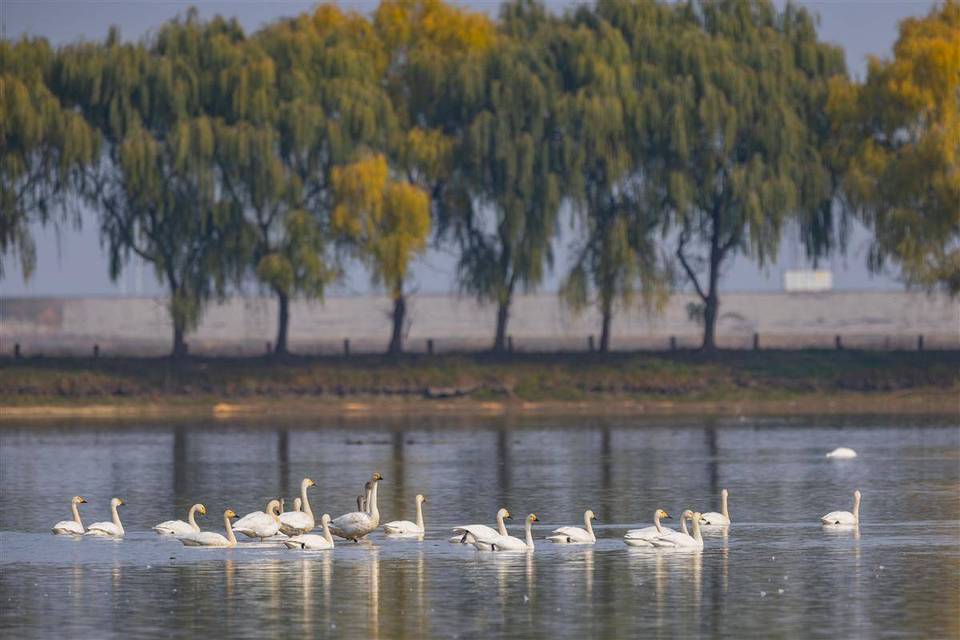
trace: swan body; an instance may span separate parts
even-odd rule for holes
[[[249,513],[236,521],[233,525],[234,528],[245,528],[255,521],[265,518],[269,518],[271,513],[271,504],[276,501],[277,503],[282,505],[281,500],[279,498],[268,500],[268,501],[264,511],[257,511]]]
[[[629,530],[623,538],[626,545],[638,547],[653,547],[652,539],[667,530],[661,525],[661,518],[672,519],[670,515],[663,509],[656,509],[654,517],[654,525],[642,528]],[[681,526],[685,526],[682,521]]]
[[[845,459],[851,459],[857,457],[857,452],[851,448],[845,447],[839,447],[826,454],[826,458]]]
[[[231,519],[237,517],[235,512],[228,508],[224,513],[224,521],[226,536],[220,534],[215,532],[202,532],[189,534],[180,538],[181,543],[186,546],[205,547],[219,547],[223,548],[236,547],[237,541],[231,523]],[[279,507],[279,500],[276,505]]]
[[[699,551],[703,549],[703,540],[700,527],[700,521],[702,514],[697,512],[692,512],[688,510],[683,513],[682,519],[690,518],[693,526],[693,534],[691,535],[673,530],[667,530],[662,534],[652,540],[653,546],[660,548],[664,548],[688,551]]]
[[[329,514],[323,514],[320,520],[324,535],[306,534],[294,536],[283,541],[284,545],[291,549],[312,550],[328,550],[334,548],[334,541],[329,530],[329,524],[331,520]]]
[[[728,525],[731,523],[728,510],[728,492],[726,488],[721,491],[721,512],[708,512],[701,515],[700,523],[707,525]]]
[[[532,535],[532,523],[539,520],[536,514],[529,514],[526,519],[525,526],[525,539],[521,539],[513,536],[503,535],[498,535],[491,537],[480,537],[473,543],[476,548],[481,550],[502,551],[534,551],[534,541]]]
[[[234,532],[242,534],[250,538],[257,538],[262,541],[263,539],[271,537],[277,534],[281,528],[279,517],[280,513],[280,501],[275,499],[267,503],[267,512],[255,512],[244,517],[244,523],[238,522],[231,527]]]
[[[482,524],[463,525],[453,528],[455,535],[449,538],[449,542],[455,544],[473,544],[480,537],[507,536],[507,530],[503,519],[512,519],[512,517],[507,509],[501,507],[496,514],[497,530]]]
[[[195,519],[195,515],[199,513],[201,516],[206,514],[206,507],[202,504],[198,503],[191,506],[188,512],[188,520],[185,522],[181,520],[172,520],[163,522],[153,527],[154,531],[161,535],[181,536],[200,532],[200,528]]]
[[[73,519],[69,520],[60,521],[53,525],[52,530],[53,534],[60,535],[83,535],[85,531],[79,513],[78,505],[87,502],[82,496],[74,496],[71,500],[71,508]]]
[[[383,528],[386,534],[393,536],[422,536],[425,532],[422,510],[422,504],[427,501],[426,497],[419,493],[415,498],[416,508],[416,522],[412,522],[403,520],[399,521],[392,521],[384,524]]]
[[[310,506],[307,494],[307,488],[315,486],[314,481],[308,478],[304,478],[301,483],[301,501],[302,511],[291,511],[279,514],[279,530],[283,533],[289,536],[293,536],[307,533],[315,528],[315,523],[314,515]]]
[[[849,526],[859,524],[859,511],[861,499],[861,494],[859,490],[854,491],[854,503],[852,512],[844,511],[833,511],[821,517],[821,524],[828,526],[832,525]]]
[[[584,514],[584,528],[569,526],[561,527],[553,531],[551,535],[546,538],[548,541],[556,543],[581,544],[592,544],[596,542],[596,537],[593,531],[591,521],[596,517],[592,510],[587,510]]]
[[[352,512],[340,516],[332,521],[329,528],[332,533],[341,538],[352,540],[356,542],[378,528],[380,519],[377,503],[378,485],[382,477],[379,473],[374,473],[371,480],[372,485],[370,495],[367,501],[367,511]]]
[[[116,498],[112,498],[111,503],[112,521],[108,522],[97,522],[90,525],[84,535],[104,537],[123,537],[124,533],[123,527],[119,518],[117,507],[126,504],[122,499]]]

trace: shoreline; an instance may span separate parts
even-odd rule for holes
[[[579,401],[545,400],[536,401],[513,399],[499,401],[466,399],[434,400],[423,398],[386,399],[374,397],[357,397],[346,400],[309,399],[284,397],[252,400],[190,399],[171,402],[158,401],[35,403],[0,404],[0,423],[73,420],[126,421],[144,419],[260,420],[270,417],[289,419],[326,418],[424,417],[569,416],[710,416],[844,415],[884,415],[960,417],[960,393],[950,390],[885,393],[806,393],[775,399],[742,397],[719,400],[598,397]]]

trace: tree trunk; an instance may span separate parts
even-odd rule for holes
[[[601,313],[602,313],[602,325],[599,349],[600,353],[609,353],[611,332],[612,312],[612,304],[608,299],[603,302]]]
[[[392,325],[393,323],[392,335],[388,350],[389,354],[394,355],[402,353],[403,349],[403,329],[405,320],[406,308],[404,293],[400,292],[395,294],[394,299],[394,305],[392,317]]]
[[[704,331],[702,351],[711,352],[716,350],[716,325],[718,317],[719,300],[718,295],[718,284],[721,264],[724,252],[720,243],[720,216],[719,209],[715,209],[712,215],[709,263],[709,278],[707,294],[704,300]]]
[[[507,329],[509,318],[509,311],[512,300],[512,292],[507,295],[506,299],[498,304],[496,331],[492,351],[496,353],[503,353],[506,351]]]
[[[286,293],[277,291],[278,303],[278,330],[274,352],[275,355],[286,355],[288,351],[289,304],[289,297]]]
[[[182,320],[175,317],[173,319],[174,328],[173,333],[173,348],[171,354],[171,358],[182,358],[187,356],[187,345],[185,341],[185,332]]]

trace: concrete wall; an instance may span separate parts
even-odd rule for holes
[[[782,348],[833,347],[834,336],[840,333],[846,346],[864,348],[916,348],[917,335],[924,334],[926,348],[960,348],[960,303],[946,297],[904,292],[834,292],[826,293],[732,293],[723,295],[718,333],[720,345],[735,348],[750,347],[753,333],[760,333],[761,346]],[[164,299],[141,298],[100,298],[82,299],[0,298],[0,354],[9,355],[18,341],[24,354],[87,354],[97,342],[104,354],[162,354],[168,350],[172,336]],[[295,302],[291,307],[291,350],[302,353],[338,353],[346,337],[355,351],[384,350],[390,333],[390,301],[379,297],[328,298],[324,303]],[[408,348],[412,351],[424,351],[426,339],[433,337],[437,351],[487,348],[493,337],[495,308],[452,296],[412,296],[409,306]],[[192,353],[260,354],[276,334],[276,304],[271,298],[236,298],[209,307],[198,330],[188,337]],[[599,316],[592,310],[577,316],[563,306],[554,293],[518,296],[512,313],[509,331],[518,350],[586,349],[588,335],[599,335]],[[658,316],[636,309],[620,311],[613,324],[613,349],[665,349],[671,336],[676,336],[681,347],[699,344],[700,327],[687,318],[687,304],[694,300],[690,295],[675,295]]]

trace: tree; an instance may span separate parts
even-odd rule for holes
[[[643,115],[640,95],[635,89],[629,48],[618,31],[593,12],[581,9],[568,21],[570,25],[558,30],[554,45],[565,92],[559,100],[564,133],[572,142],[572,157],[567,169],[568,183],[579,214],[578,231],[573,242],[574,260],[560,292],[575,311],[587,307],[593,294],[601,316],[599,351],[607,352],[610,346],[612,318],[616,301],[629,306],[638,290],[649,307],[665,298],[666,288],[653,233],[661,224],[657,209],[651,205],[642,164],[644,158],[641,140]]]
[[[552,240],[556,231],[558,212],[562,197],[564,138],[560,136],[555,103],[557,89],[555,66],[541,40],[551,21],[540,5],[526,2],[505,6],[501,26],[503,30],[488,56],[483,59],[481,92],[470,106],[470,117],[456,148],[457,171],[463,194],[460,206],[440,221],[444,232],[452,235],[459,243],[458,277],[462,289],[497,306],[496,330],[492,350],[504,352],[511,304],[518,286],[530,290],[541,282],[546,268],[552,261]]]
[[[80,115],[65,107],[45,83],[56,54],[46,41],[22,39],[16,42],[0,41],[0,196],[0,255],[18,254],[24,279],[29,278],[35,265],[35,247],[30,234],[30,225],[35,222],[45,224],[58,214],[67,214],[69,200],[81,188],[84,168],[93,162],[98,150],[98,137]],[[3,275],[3,264],[0,260],[0,279]]]
[[[790,5],[780,12],[767,0],[725,0],[718,2],[691,1],[676,7],[662,24],[665,30],[661,43],[652,49],[641,42],[635,43],[654,56],[660,80],[648,86],[659,101],[647,126],[647,168],[653,183],[663,185],[662,202],[672,213],[677,259],[700,301],[704,327],[703,350],[716,349],[716,326],[719,315],[719,286],[724,266],[733,255],[742,254],[762,265],[777,251],[784,223],[820,207],[830,198],[828,171],[817,140],[809,128],[806,96],[817,93],[825,81],[844,72],[840,50],[818,42],[811,15]],[[617,24],[625,33],[630,23]]]
[[[929,289],[941,288],[953,295],[960,295],[960,2],[948,0],[923,17],[903,20],[892,60],[871,59],[865,84],[857,85],[837,77],[832,87],[829,108],[836,138],[844,143],[837,152],[844,167],[842,186],[846,202],[875,232],[869,265],[878,271],[889,261],[898,265],[907,283]]]
[[[428,194],[405,181],[390,179],[385,155],[377,154],[343,167],[334,168],[331,179],[337,204],[333,212],[332,228],[354,247],[359,257],[368,265],[375,284],[385,284],[393,300],[392,331],[388,352],[394,354],[402,353],[406,311],[404,285],[412,259],[425,250],[430,231],[430,203]]]
[[[101,215],[101,235],[108,248],[111,277],[117,277],[133,255],[154,266],[158,279],[164,281],[170,293],[169,310],[173,326],[173,357],[186,355],[185,333],[195,327],[209,298],[224,295],[228,282],[238,280],[247,255],[243,222],[233,207],[219,198],[214,167],[214,122],[205,113],[216,87],[208,81],[217,74],[201,62],[221,38],[236,37],[238,25],[218,19],[203,26],[192,11],[185,20],[168,22],[151,42],[123,45],[114,29],[104,44],[83,43],[66,47],[59,53],[55,75],[56,89],[67,102],[78,107],[103,138],[106,147],[89,177],[85,196]]]

